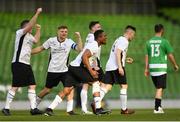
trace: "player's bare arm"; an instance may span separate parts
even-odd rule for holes
[[[120,73],[123,77],[124,75],[124,71],[122,67],[121,60],[121,56],[122,50],[118,49],[117,48],[116,55],[116,60],[118,65],[119,75]]]
[[[41,25],[37,24],[35,26],[36,29],[36,33],[34,37],[35,37],[34,43],[38,43],[40,39],[41,33]]]
[[[92,55],[90,51],[87,49],[86,49],[82,57],[83,64],[84,64],[89,71],[90,73],[93,77],[94,78],[98,78],[98,72],[92,69],[92,68],[89,63],[89,59]]]
[[[38,8],[35,14],[31,19],[27,25],[24,29],[23,32],[25,33],[29,32],[36,23],[36,21],[39,15],[42,11],[42,8]]]
[[[43,51],[44,50],[46,49],[42,46],[38,46],[40,47],[37,47],[33,49],[32,50],[31,55],[37,54]]]
[[[79,52],[81,52],[83,48],[83,45],[81,37],[80,32],[75,32],[75,35],[77,39],[77,43],[76,50]]]
[[[168,57],[172,64],[173,64],[175,71],[178,71],[179,70],[179,66],[177,64],[173,54],[171,53],[167,55],[169,56]]]
[[[144,74],[147,78],[149,75],[149,70],[148,59],[148,55],[145,55],[145,69]]]

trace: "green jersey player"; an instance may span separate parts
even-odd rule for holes
[[[151,75],[153,82],[156,88],[155,102],[155,106],[154,113],[164,113],[164,112],[161,106],[161,102],[163,91],[166,87],[167,66],[167,56],[175,68],[176,72],[179,68],[172,53],[173,53],[173,50],[170,44],[167,39],[162,38],[162,36],[164,32],[164,28],[162,24],[156,24],[154,30],[155,28],[155,36],[150,39],[146,44],[146,48],[145,65],[145,76]]]

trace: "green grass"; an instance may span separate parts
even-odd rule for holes
[[[131,115],[121,115],[119,110],[113,110],[111,114],[109,115],[95,116],[97,115],[84,115],[70,116],[66,114],[64,110],[63,111],[61,110],[55,111],[55,115],[53,116],[43,116],[45,115],[31,116],[29,113],[29,111],[12,111],[12,116],[3,116],[1,112],[0,115],[0,121],[180,121],[180,109],[167,109],[165,110],[165,114],[153,114],[151,109],[137,109],[135,114]],[[79,112],[78,110],[77,112]]]

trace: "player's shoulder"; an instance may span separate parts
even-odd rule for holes
[[[121,37],[118,37],[116,41],[119,43],[124,43],[124,44],[128,43],[128,40],[123,36],[119,36]]]

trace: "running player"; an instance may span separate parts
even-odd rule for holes
[[[163,38],[162,37],[162,36],[164,32],[164,28],[162,24],[156,24],[154,28],[155,32],[155,36],[153,37],[148,41],[147,40],[146,46],[145,65],[145,76],[149,76],[149,71],[152,78],[152,80],[156,88],[155,100],[155,104],[154,113],[164,113],[161,104],[162,99],[163,91],[166,87],[167,68],[167,56],[173,65],[175,70],[178,71],[179,68],[172,53],[173,53],[173,50],[168,40]]]
[[[42,8],[38,8],[35,14],[31,19],[29,22],[29,20],[25,20],[21,22],[21,27],[20,29],[16,31],[16,36],[15,43],[14,54],[12,62],[12,77],[13,75],[12,87],[8,92],[7,94],[5,106],[3,110],[2,111],[3,114],[7,116],[11,115],[10,110],[10,105],[12,101],[14,98],[15,94],[19,87],[27,87],[28,85],[28,97],[30,102],[30,106],[31,108],[30,113],[33,115],[42,114],[42,112],[37,109],[36,106],[36,94],[35,90],[36,86],[34,75],[30,64],[31,52],[33,44],[39,43],[38,42],[40,38],[40,30],[41,26],[37,24],[36,27],[36,32],[35,36],[31,35],[33,26],[36,24],[36,21],[39,15],[42,11]]]

